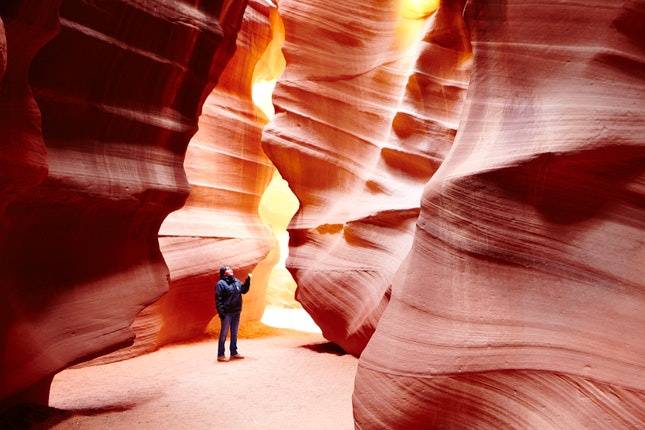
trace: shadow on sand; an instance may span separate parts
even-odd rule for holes
[[[340,356],[348,354],[341,347],[334,343],[330,342],[325,342],[321,343],[317,343],[302,345],[302,347],[318,353],[325,353]]]
[[[75,416],[92,416],[115,412],[124,412],[136,406],[135,404],[127,404],[111,405],[95,408],[88,408],[69,410],[60,409],[48,406],[29,404],[19,404],[0,411],[0,429],[7,430],[48,429],[62,422]]]

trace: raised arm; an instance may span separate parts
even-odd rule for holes
[[[251,282],[251,274],[248,274],[242,286],[241,290],[242,294],[246,294],[249,291]]]

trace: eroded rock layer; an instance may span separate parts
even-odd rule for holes
[[[436,169],[452,142],[467,80],[469,48],[459,10],[443,9],[427,20],[433,8],[410,16],[407,2],[346,2],[331,8],[317,1],[283,1],[278,3],[286,34],[284,52],[288,65],[273,94],[278,115],[265,131],[263,147],[300,201],[300,209],[290,224],[290,255],[287,265],[298,285],[297,298],[322,329],[325,336],[355,355],[360,354],[387,302],[388,292],[394,273],[409,250],[423,186]]]
[[[540,3],[520,1],[472,2],[466,10],[473,41],[474,65],[463,116],[452,150],[425,188],[412,249],[394,279],[391,300],[361,358],[353,397],[357,429],[408,428],[476,429],[640,428],[645,426],[645,283],[644,261],[645,127],[645,38],[642,32],[645,16],[642,2]]]
[[[41,130],[41,116],[28,83],[28,70],[34,55],[55,33],[59,2],[52,1],[45,7],[39,8],[32,2],[3,2],[0,6],[0,113],[0,292],[3,296],[0,306],[0,339],[2,351],[0,358],[0,402],[12,394],[32,388],[26,395],[40,401],[46,401],[48,394],[48,374],[30,366],[25,369],[23,363],[26,358],[37,357],[38,342],[32,342],[30,335],[27,341],[21,339],[20,327],[30,320],[28,315],[20,315],[24,306],[22,302],[29,299],[29,293],[25,294],[22,276],[11,273],[16,270],[6,258],[13,254],[9,237],[13,228],[5,212],[16,198],[27,194],[41,182],[47,174],[46,152]],[[14,353],[19,360],[11,358]]]
[[[253,285],[249,294],[245,296],[243,320],[258,320],[262,316],[267,277],[273,261],[263,261],[275,241],[258,216],[259,201],[275,169],[264,154],[260,145],[262,129],[268,118],[253,104],[253,86],[258,63],[263,57],[273,37],[269,6],[263,2],[250,1],[244,13],[234,54],[222,72],[216,86],[205,101],[199,121],[199,129],[187,148],[184,167],[191,190],[184,206],[167,217],[160,228],[159,241],[162,253],[170,271],[170,287],[168,293],[140,312],[132,326],[137,338],[132,346],[101,357],[87,364],[98,364],[123,359],[156,349],[164,344],[198,338],[218,329],[219,320],[215,317],[214,286],[219,276],[219,266],[226,263],[234,268],[237,276],[243,279],[248,272],[254,271]]]
[[[265,257],[273,243],[273,238],[258,217],[259,200],[274,170],[271,164],[262,151],[260,143],[261,132],[266,119],[253,104],[252,97],[253,71],[272,37],[269,21],[269,7],[263,3],[251,1],[245,11],[234,54],[223,71],[216,86],[206,99],[199,121],[199,129],[187,148],[184,166],[191,190],[184,206],[166,217],[159,231],[159,245],[170,271],[170,287],[168,293],[140,313],[133,325],[136,336],[134,345],[94,360],[91,365],[123,359],[156,349],[163,344],[202,337],[218,327],[209,327],[209,323],[216,323],[213,287],[219,276],[218,269],[221,264],[229,264],[237,271],[236,276],[243,278]],[[260,319],[264,307],[265,279],[269,273],[256,273],[251,291],[245,298],[244,319]]]
[[[3,3],[0,9],[5,26],[8,52],[0,99],[1,179],[3,206],[1,215],[0,258],[1,328],[0,400],[45,380],[64,367],[133,342],[131,324],[138,313],[167,290],[168,270],[159,251],[157,232],[166,214],[182,206],[189,190],[182,164],[186,147],[195,130],[202,104],[232,54],[245,3],[240,1],[162,2],[158,4],[133,0],[40,2],[15,0]],[[59,27],[61,32],[43,47]]]

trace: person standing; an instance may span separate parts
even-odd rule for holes
[[[220,274],[220,279],[217,283],[215,289],[215,301],[221,324],[218,347],[218,361],[227,361],[225,354],[225,342],[230,328],[230,359],[243,359],[244,357],[237,352],[237,337],[242,306],[242,295],[247,293],[250,288],[251,274],[248,274],[246,279],[243,284],[239,279],[234,277],[234,272],[230,266],[221,266],[219,270]]]

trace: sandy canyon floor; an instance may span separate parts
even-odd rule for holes
[[[357,360],[337,349],[318,334],[270,329],[252,338],[239,339],[239,350],[247,359],[223,363],[216,362],[216,344],[215,340],[166,347],[156,352],[125,361],[105,365],[65,370],[56,376],[52,385],[50,403],[58,411],[46,422],[46,427],[58,429],[236,429],[353,429],[351,399]]]

